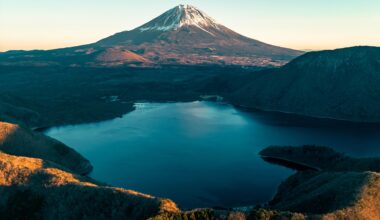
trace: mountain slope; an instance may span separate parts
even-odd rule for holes
[[[18,51],[11,51],[3,53],[0,53],[0,65],[5,66],[37,66],[41,67],[48,66],[70,66],[74,67],[79,66],[112,66],[125,64],[128,65],[133,64],[133,65],[145,63],[149,64],[150,62],[141,56],[126,49],[118,47],[108,48],[104,48],[93,45],[86,45],[82,46],[59,49],[49,50]]]
[[[271,45],[245,37],[233,31],[218,23],[203,12],[192,6],[186,5],[180,5],[171,9],[149,22],[130,31],[124,31],[103,39],[95,43],[74,47],[43,51],[39,50],[31,51],[11,51],[4,53],[0,53],[0,65],[22,65],[45,66],[57,65],[82,66],[146,65],[177,64],[206,64],[229,65],[262,66],[281,66],[302,53],[298,51]]]
[[[328,51],[314,52],[308,53],[294,60],[280,69],[274,69],[258,73],[247,77],[248,84],[234,93],[231,97],[231,101],[236,104],[265,110],[269,110],[293,113],[311,116],[332,118],[345,120],[365,122],[380,122],[380,47],[353,47]]]
[[[73,172],[80,174],[89,174],[92,170],[92,166],[88,160],[71,148],[60,142],[37,132],[33,132],[27,128],[23,128],[17,125],[3,122],[0,122],[0,151],[10,154],[20,156],[26,156],[46,159],[62,166]]]

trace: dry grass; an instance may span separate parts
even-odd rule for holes
[[[337,219],[347,219],[351,220],[359,219],[372,220],[376,220],[380,219],[380,174],[378,173],[370,172],[365,182],[357,196],[357,200],[352,206],[324,215],[323,218],[324,220]]]
[[[145,219],[161,213],[172,212],[178,212],[179,210],[171,200],[155,198],[155,197],[130,190],[99,185],[90,178],[76,175],[60,169],[53,163],[48,162],[35,158],[20,157],[9,155],[4,153],[0,153],[0,195],[0,217],[6,217],[6,219],[16,219],[21,216],[30,219],[38,218],[51,219]]]
[[[77,173],[84,174],[90,172],[92,169],[90,162],[75,151],[62,143],[58,141],[39,133],[33,132],[31,130],[10,123],[0,122],[0,150],[6,153],[19,156],[34,157],[54,162],[63,166]]]

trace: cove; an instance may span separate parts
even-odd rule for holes
[[[380,155],[380,130],[375,127],[356,124],[341,124],[333,120],[311,119],[280,114],[260,112],[249,112],[227,104],[197,101],[188,103],[136,103],[136,110],[116,119],[95,123],[57,127],[46,130],[46,134],[63,142],[72,147],[91,161],[94,169],[90,176],[100,181],[116,186],[138,191],[160,197],[170,198],[183,208],[206,207],[232,207],[250,205],[267,202],[273,197],[279,184],[295,171],[290,169],[265,162],[258,155],[259,151],[270,145],[298,145],[311,144],[328,146],[352,156],[362,157]]]

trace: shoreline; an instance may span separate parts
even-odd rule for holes
[[[226,102],[228,103],[235,107],[239,109],[243,109],[249,112],[256,112],[271,113],[281,115],[279,114],[286,115],[291,117],[308,118],[306,119],[319,120],[324,120],[327,122],[336,122],[344,124],[344,123],[354,125],[364,125],[369,127],[373,126],[374,127],[379,127],[380,129],[380,121],[376,122],[361,121],[355,120],[343,119],[325,116],[318,116],[306,114],[290,112],[286,111],[275,110],[259,108],[260,107],[251,107],[239,104],[235,104],[232,102]]]
[[[270,156],[260,155],[259,153],[259,155],[264,161],[289,168],[298,171],[322,171],[322,169],[317,167],[312,166],[305,163],[293,161],[293,160],[286,159],[282,157]]]
[[[126,114],[130,113],[136,110],[135,104],[142,103],[156,103],[160,104],[171,103],[186,103],[198,101],[204,102],[221,103],[230,105],[235,108],[241,110],[251,113],[257,112],[267,114],[273,114],[273,116],[278,117],[286,116],[292,119],[303,119],[315,121],[321,123],[321,125],[331,123],[335,125],[346,126],[358,126],[358,125],[367,127],[380,128],[380,121],[378,122],[354,121],[346,119],[342,119],[331,117],[326,117],[295,113],[294,112],[280,111],[276,110],[264,109],[256,107],[249,107],[244,105],[236,104],[227,100],[220,102],[221,101],[210,100],[199,98],[198,99],[188,100],[175,101],[171,100],[163,101],[153,101],[148,99],[132,101],[129,101],[129,103],[133,103],[132,105],[132,109],[129,109],[121,114],[116,116],[107,117],[101,117],[96,119],[83,122],[73,123],[59,123],[48,126],[34,127],[30,129],[37,132],[44,132],[54,127],[71,126],[86,124],[97,123],[111,120],[122,117]]]

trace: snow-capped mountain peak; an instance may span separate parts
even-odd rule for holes
[[[220,24],[200,10],[190,5],[178,5],[139,27],[129,31],[123,31],[103,39],[95,43],[95,45],[104,48],[116,48],[113,50],[108,50],[106,54],[102,56],[103,60],[115,60],[119,59],[139,61],[146,59],[145,63],[149,62],[161,64],[203,64],[262,66],[278,66],[301,54],[301,52],[274,46],[243,36]],[[129,51],[136,54],[127,53]]]
[[[209,32],[207,29],[211,27],[218,29],[220,25],[213,19],[200,10],[193,6],[189,5],[179,5],[167,11],[158,17],[145,24],[138,28],[141,32],[148,31],[163,31],[176,30],[181,27],[186,26],[194,26],[199,28],[207,32]]]

